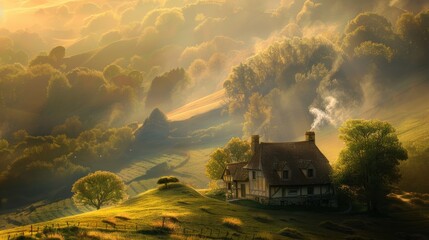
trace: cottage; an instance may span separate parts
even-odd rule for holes
[[[249,162],[233,163],[227,165],[222,177],[226,185],[228,199],[251,199],[264,204],[279,205],[319,205],[330,206],[334,204],[334,190],[330,178],[331,167],[327,159],[318,148],[315,143],[315,132],[306,132],[305,136],[307,140],[299,142],[269,143],[259,142],[259,135],[253,135],[251,141],[252,157]]]

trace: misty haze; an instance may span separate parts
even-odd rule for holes
[[[59,0],[1,0],[0,5],[0,239],[353,239],[429,239],[429,97],[429,2],[425,0],[163,0]]]

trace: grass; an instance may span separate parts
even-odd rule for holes
[[[254,217],[254,219],[258,221],[258,222],[265,223],[269,223],[273,222],[273,218],[270,216],[266,214],[256,214]]]
[[[237,218],[231,217],[227,217],[222,219],[222,225],[223,225],[233,230],[237,231],[241,231],[242,226],[243,224],[241,220]]]
[[[256,234],[254,239],[257,240],[271,240],[275,239],[275,236],[271,233],[265,232],[261,232]]]
[[[73,216],[64,217],[44,222],[33,224],[33,229],[43,229],[48,225],[46,234],[60,233],[66,240],[70,236],[79,236],[79,239],[185,239],[181,233],[191,233],[187,239],[199,239],[194,237],[200,233],[217,235],[225,237],[228,232],[228,237],[254,239],[277,239],[294,238],[317,239],[343,239],[349,235],[350,230],[363,239],[391,239],[395,237],[396,231],[390,231],[395,228],[406,235],[427,234],[428,230],[427,221],[418,221],[420,212],[410,204],[404,204],[410,208],[405,212],[400,212],[390,218],[372,218],[365,215],[347,215],[331,212],[291,211],[287,209],[261,209],[229,203],[204,196],[194,189],[182,184],[173,184],[167,189],[152,189],[138,195],[115,207],[110,207]],[[0,231],[0,239],[7,239],[7,235],[12,236],[19,235],[24,231],[25,235],[29,235],[30,226],[22,226],[17,228]],[[322,222],[326,222],[321,227],[318,224]],[[105,221],[110,221],[117,225],[110,224]],[[163,216],[165,221],[162,226]]]
[[[107,224],[112,227],[115,228],[116,228],[116,224],[117,225],[115,221],[111,219],[103,219],[102,222],[103,223]]]
[[[319,226],[333,231],[349,234],[353,234],[354,232],[354,230],[350,228],[330,221],[324,221],[319,224]]]
[[[45,238],[43,239],[45,240],[63,240],[65,239],[64,236],[58,233],[52,233],[54,234],[50,234]]]
[[[304,239],[304,235],[298,231],[294,229],[287,227],[279,231],[279,233],[282,237],[283,236],[295,239]]]
[[[359,219],[347,219],[342,222],[343,225],[356,229],[358,229],[362,230],[367,228],[367,223]]]
[[[199,208],[200,210],[204,212],[209,214],[213,214],[213,213],[210,208],[206,206],[203,206]]]
[[[204,148],[189,151],[189,154],[174,153],[170,153],[155,155],[150,155],[137,159],[128,166],[117,172],[118,175],[127,182],[132,181],[128,183],[127,193],[131,198],[157,186],[156,182],[158,178],[151,178],[134,181],[132,180],[145,175],[147,171],[156,165],[165,162],[172,166],[179,166],[180,170],[176,170],[185,176],[180,177],[180,181],[195,184],[199,187],[207,187],[204,185],[208,181],[204,173],[205,165],[201,159],[206,159],[214,148]],[[43,202],[38,202],[31,205],[14,213],[9,213],[4,215],[0,215],[0,230],[47,221],[92,211],[95,208],[81,205],[75,205],[72,199],[66,199],[51,203]],[[180,166],[187,159],[187,164]],[[183,201],[179,201],[185,204],[187,204]]]

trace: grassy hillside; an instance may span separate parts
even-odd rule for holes
[[[149,189],[156,187],[156,182],[159,176],[171,174],[179,176],[182,181],[188,184],[199,188],[203,188],[207,187],[208,179],[205,175],[205,163],[209,155],[213,150],[212,146],[207,148],[196,149],[185,152],[179,152],[145,156],[135,160],[127,166],[116,173],[126,182],[128,187],[127,192],[131,198]],[[22,225],[26,225],[78,214],[94,210],[90,207],[82,206],[76,206],[71,199],[65,199],[54,202],[43,201],[34,203],[27,207],[17,210],[13,212],[0,215],[0,229],[12,228]]]
[[[351,215],[324,211],[303,211],[291,209],[264,209],[244,201],[239,204],[229,203],[204,196],[192,188],[179,184],[174,184],[167,188],[158,188],[149,190],[115,207],[110,207],[69,217],[59,218],[54,220],[33,225],[31,228],[40,230],[49,225],[66,236],[77,236],[81,239],[168,239],[173,238],[184,239],[183,232],[187,235],[194,234],[214,237],[218,234],[222,239],[226,236],[233,239],[251,239],[255,236],[259,236],[263,239],[283,239],[288,237],[306,239],[391,239],[400,233],[404,236],[428,234],[428,219],[422,219],[418,212],[427,212],[428,208],[422,208],[418,211],[409,204],[401,202],[400,209],[408,210],[396,210],[397,214],[390,217],[371,218],[364,215]],[[19,234],[29,235],[31,226],[24,226],[0,232],[0,238],[5,238]],[[161,228],[163,216],[165,217],[165,227]],[[65,228],[68,226],[77,226],[77,228]],[[410,224],[408,217],[414,219]],[[284,236],[278,235],[283,230]]]

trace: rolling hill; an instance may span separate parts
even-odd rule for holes
[[[267,209],[246,201],[236,202],[227,202],[207,197],[194,189],[181,184],[172,184],[167,188],[163,187],[149,190],[132,198],[117,206],[104,208],[100,210],[57,219],[28,226],[20,227],[0,232],[0,238],[6,238],[24,234],[29,236],[33,230],[33,235],[46,229],[45,233],[60,233],[68,239],[119,239],[182,239],[192,236],[196,239],[202,238],[221,239],[364,239],[392,239],[399,234],[403,236],[423,236],[429,234],[427,226],[428,222],[422,219],[420,213],[429,211],[427,207],[419,212],[411,204],[401,201],[397,208],[406,210],[397,210],[388,218],[372,218],[365,215],[352,215],[324,210],[313,211],[294,209]],[[413,222],[406,222],[412,218]]]

